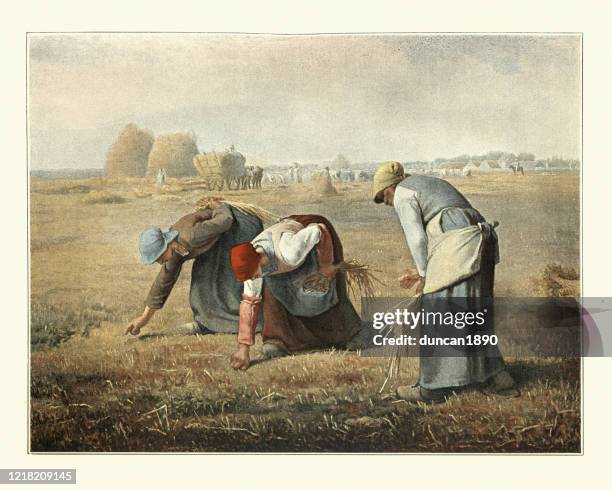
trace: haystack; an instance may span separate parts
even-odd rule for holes
[[[121,177],[141,177],[146,174],[148,158],[154,141],[153,133],[139,128],[134,124],[128,124],[119,134],[117,140],[112,144],[107,153],[106,158],[105,175],[112,178]]]
[[[531,279],[531,284],[532,294],[536,296],[565,297],[580,297],[581,286],[580,281],[580,275],[572,266],[563,266],[559,264],[548,264],[540,274]]]
[[[332,183],[331,178],[328,173],[324,173],[324,174],[317,176],[312,179],[312,188],[314,192],[317,196],[331,196],[337,194],[337,190]]]
[[[196,175],[196,170],[193,164],[193,158],[198,152],[196,144],[192,136],[188,133],[172,133],[158,136],[156,139],[149,155],[147,174],[149,176],[156,176],[159,170],[164,168],[168,177],[184,177]]]

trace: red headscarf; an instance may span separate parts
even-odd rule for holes
[[[252,278],[258,267],[261,259],[260,255],[256,252],[255,247],[250,242],[246,242],[234,246],[231,251],[231,265],[235,276],[238,281],[243,282]]]

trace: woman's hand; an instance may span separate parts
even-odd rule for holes
[[[250,363],[249,350],[249,346],[244,344],[239,344],[239,347],[237,351],[231,355],[230,364],[233,369],[245,370],[249,368]]]
[[[141,316],[132,320],[129,324],[125,332],[125,334],[139,335],[141,330],[147,323],[149,320]]]
[[[404,275],[399,278],[400,287],[404,289],[410,289],[416,286],[416,293],[419,294],[423,291],[425,283],[425,278],[419,275],[418,271],[415,269],[407,269]]]
[[[149,321],[154,315],[156,311],[156,309],[146,306],[144,311],[142,315],[132,320],[127,327],[125,334],[139,335],[140,331]]]

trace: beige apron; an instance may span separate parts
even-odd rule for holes
[[[445,232],[442,229],[441,220],[444,209],[430,220],[426,228],[428,239],[428,258],[426,280],[423,294],[432,293],[446,288],[479,272],[481,261],[483,245],[490,235],[495,233],[494,228],[497,224],[482,223]],[[499,263],[499,257],[496,257],[495,263]]]

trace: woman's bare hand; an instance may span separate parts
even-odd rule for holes
[[[425,283],[425,278],[419,275],[418,271],[415,269],[407,269],[404,275],[399,278],[400,287],[404,289],[411,289],[416,286],[416,290],[417,294],[422,293]]]
[[[147,323],[148,319],[144,318],[141,316],[132,320],[129,324],[125,332],[125,334],[139,335],[141,330]]]
[[[151,307],[146,306],[142,315],[132,320],[127,327],[125,334],[139,335],[140,331],[150,320],[154,315],[157,310]]]
[[[233,369],[240,370],[247,370],[250,364],[249,350],[249,346],[240,343],[238,350],[232,354],[230,360],[230,364]]]

